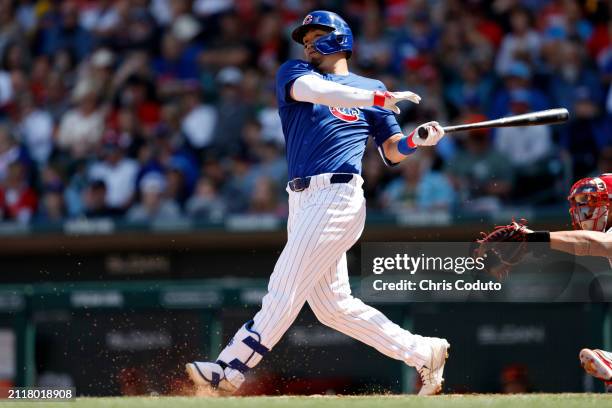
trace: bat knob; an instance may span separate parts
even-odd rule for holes
[[[426,128],[424,127],[420,127],[422,128],[419,128],[417,133],[418,133],[419,138],[423,139],[427,139],[428,135],[428,132]]]

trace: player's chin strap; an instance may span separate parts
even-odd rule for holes
[[[261,360],[270,350],[261,343],[261,335],[252,329],[253,319],[241,327],[219,356],[216,362],[224,368],[228,367],[239,371],[244,374],[251,368],[257,365]]]

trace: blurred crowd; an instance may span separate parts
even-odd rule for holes
[[[496,211],[507,205],[544,206],[561,204],[573,179],[612,170],[612,26],[609,2],[585,0],[429,0],[282,1],[272,0],[0,0],[0,220],[52,223],[74,218],[116,217],[133,222],[180,219],[220,220],[228,214],[286,215],[284,141],[274,93],[274,75],[280,63],[303,54],[300,46],[290,41],[289,33],[310,10],[322,8],[339,12],[350,23],[356,39],[351,71],[382,80],[390,90],[410,90],[423,96],[420,105],[403,106],[398,121],[407,132],[421,122],[462,123],[555,107],[568,107],[572,116],[568,125],[477,131],[450,136],[434,149],[423,149],[397,168],[386,169],[370,143],[363,166],[368,206],[379,211]]]

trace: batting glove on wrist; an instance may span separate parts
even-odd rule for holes
[[[445,133],[443,128],[436,121],[432,121],[421,125],[416,128],[409,134],[408,139],[408,147],[414,148],[420,146],[433,146],[437,144],[443,137]],[[425,128],[427,132],[427,137],[423,138],[419,136],[419,129]]]
[[[409,91],[397,92],[389,92],[375,91],[374,96],[373,105],[382,107],[390,110],[397,114],[401,112],[399,107],[395,106],[398,102],[406,100],[418,104],[420,101],[421,97],[414,93]]]

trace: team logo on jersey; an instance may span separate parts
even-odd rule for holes
[[[313,19],[312,15],[308,14],[310,15],[307,15],[304,19],[302,24],[304,25],[309,24],[311,23]]]
[[[359,118],[359,109],[355,108],[328,107],[332,115],[344,121],[349,122],[356,122]]]

